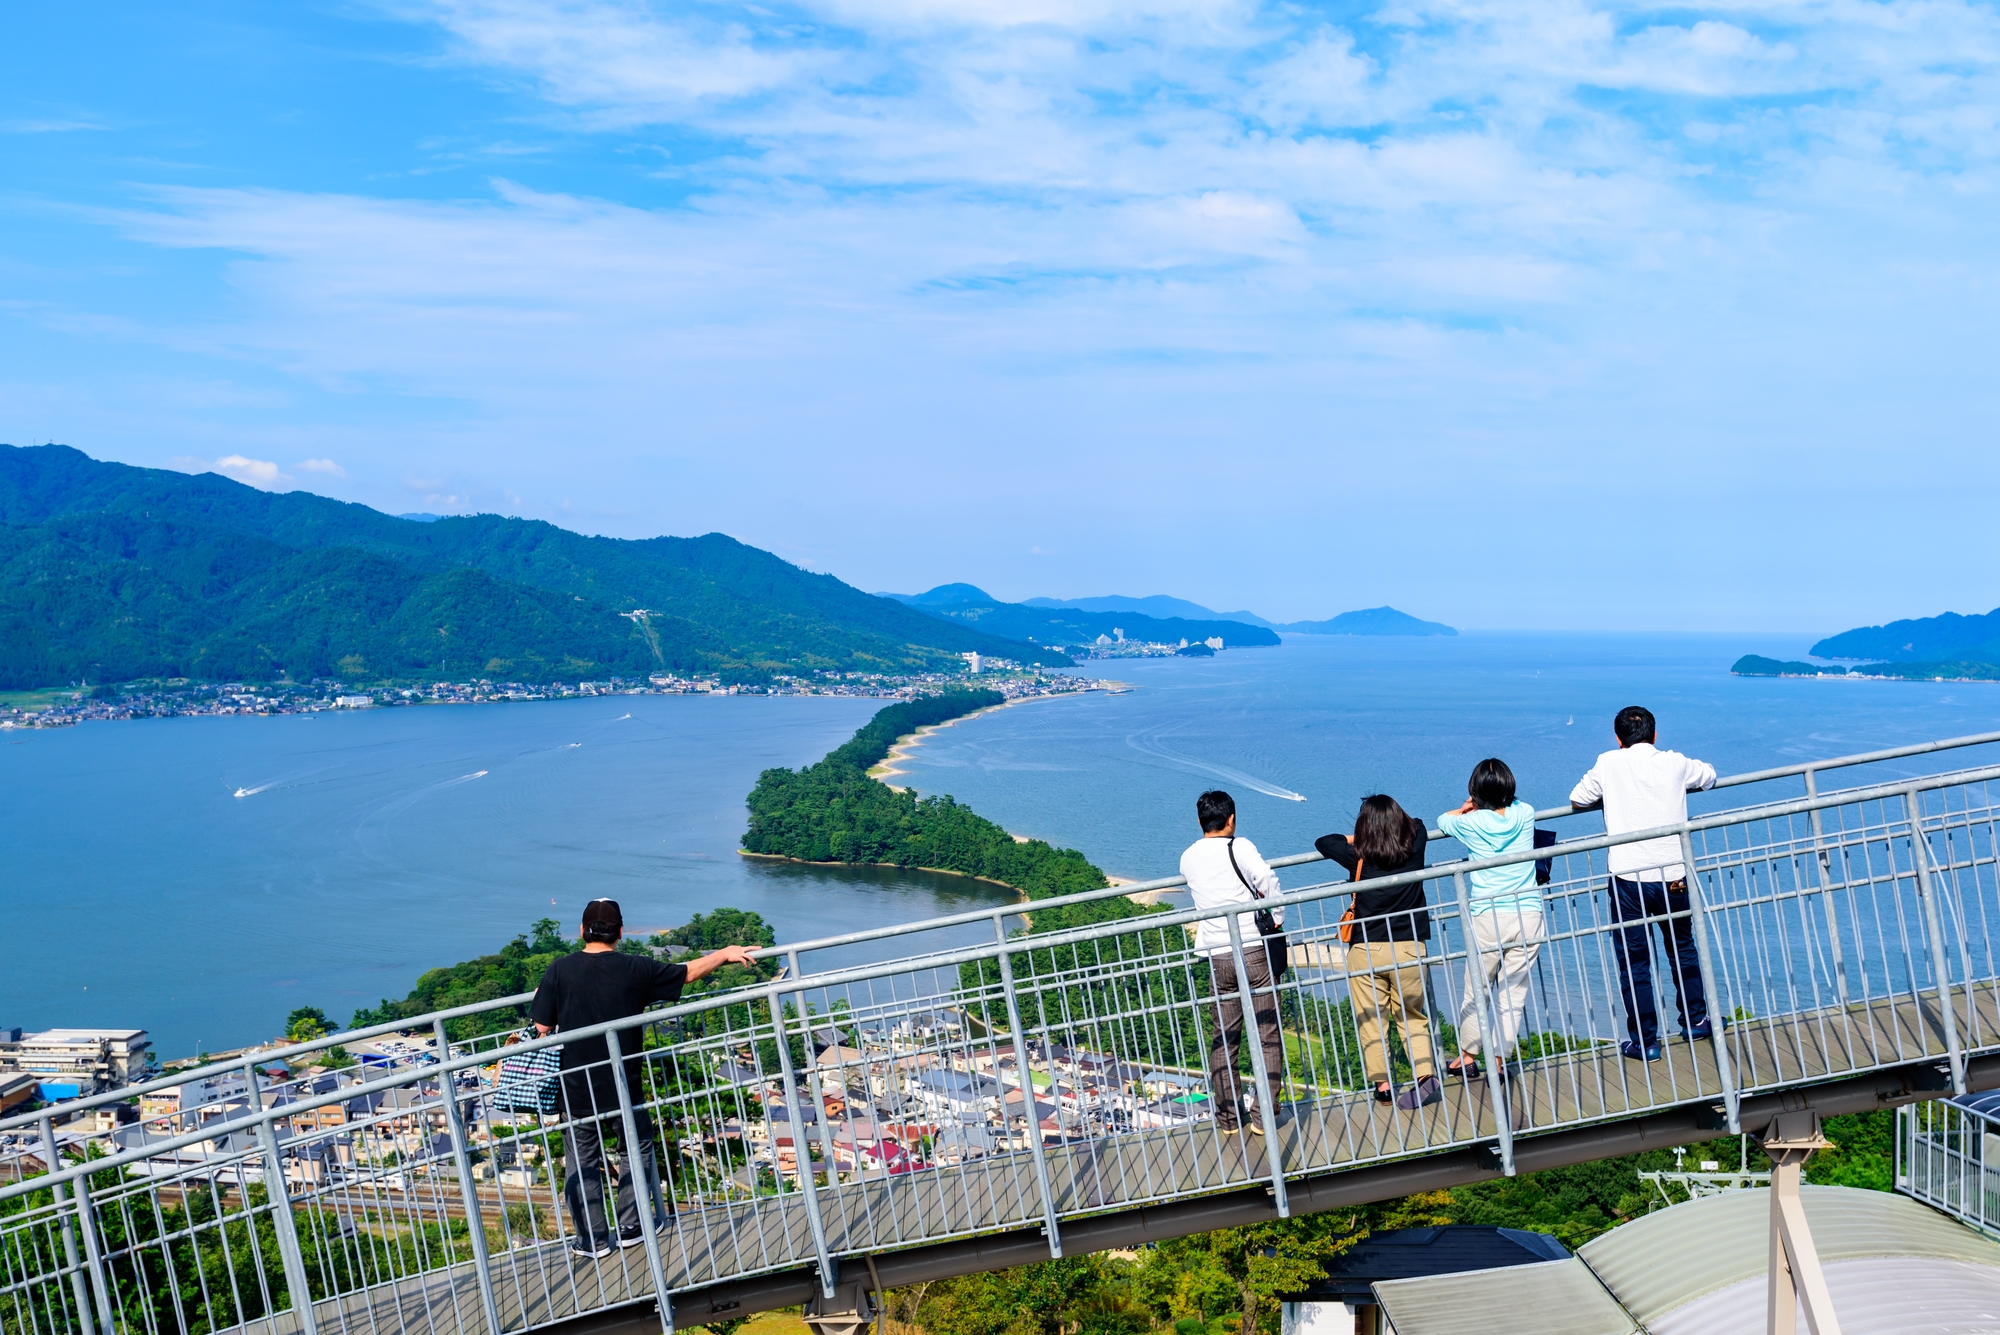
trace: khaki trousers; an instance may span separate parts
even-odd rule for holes
[[[1418,1080],[1436,1074],[1424,989],[1424,944],[1418,940],[1351,944],[1347,952],[1348,983],[1368,1080],[1372,1083],[1390,1080],[1390,1063],[1387,1041],[1389,1022],[1392,1017],[1400,1023],[1414,1075]]]

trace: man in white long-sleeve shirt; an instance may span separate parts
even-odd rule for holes
[[[1629,1036],[1620,1047],[1625,1056],[1652,1062],[1661,1056],[1648,918],[1656,919],[1668,944],[1682,1033],[1692,1041],[1708,1040],[1711,1029],[1692,920],[1680,839],[1672,836],[1614,846],[1608,850],[1613,920],[1631,924],[1613,934]],[[1603,805],[1606,832],[1616,834],[1679,824],[1687,819],[1686,792],[1713,787],[1717,776],[1710,764],[1656,747],[1655,717],[1644,707],[1628,706],[1613,721],[1620,748],[1603,754],[1570,794],[1573,809]]]
[[[1268,1101],[1280,1126],[1289,1120],[1289,1113],[1280,1109],[1280,1089],[1284,1067],[1277,998],[1269,962],[1254,916],[1258,897],[1280,894],[1279,881],[1250,840],[1236,837],[1236,811],[1231,795],[1214,789],[1197,798],[1197,817],[1204,835],[1183,853],[1179,865],[1196,909],[1218,909],[1241,903],[1251,908],[1235,915],[1269,1084]],[[1229,933],[1229,913],[1198,922],[1195,949],[1208,956],[1219,1018],[1208,1056],[1211,1095],[1218,1129],[1229,1135],[1241,1131],[1245,1123],[1237,1066],[1244,1007]],[[1249,1129],[1260,1135],[1264,1130],[1261,1116],[1249,1120]],[[1272,906],[1273,918],[1282,924],[1282,907]]]

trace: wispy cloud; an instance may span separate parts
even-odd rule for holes
[[[107,127],[97,122],[77,118],[51,117],[47,118],[22,118],[0,119],[0,133],[29,135],[101,130]]]
[[[263,489],[275,489],[294,481],[283,473],[275,462],[247,457],[241,454],[229,454],[213,460],[207,460],[190,456],[180,456],[169,460],[169,466],[182,471],[195,473],[212,472]]]
[[[1991,414],[1982,351],[2000,307],[2000,13],[1972,0],[1717,0],[1668,9],[1621,0],[1387,0],[1371,8],[1234,0],[797,0],[754,6],[660,0],[382,0],[437,37],[442,65],[504,93],[509,114],[418,145],[427,163],[467,171],[457,192],[165,188],[102,218],[140,243],[216,253],[227,296],[198,317],[118,315],[117,337],[269,370],[390,421],[337,436],[213,435],[194,448],[342,460],[360,485],[407,474],[403,508],[594,506],[644,529],[729,527],[882,586],[900,582],[838,518],[877,503],[882,472],[952,495],[976,458],[980,506],[1046,518],[1067,561],[1140,574],[1180,558],[1179,534],[1224,503],[1317,532],[1328,495],[1420,485],[1441,526],[1468,533],[1497,508],[1569,503],[1564,524],[1519,525],[1520,562],[1558,568],[1592,524],[1614,546],[1628,536],[1590,487],[1627,486],[1705,510],[1868,471],[1885,441],[1968,439]],[[1708,585],[1680,566],[1650,572],[1654,589],[1740,588],[1752,541],[1794,561],[1820,538],[1744,510]],[[904,520],[913,540],[941,553],[1022,553],[1017,519],[973,522],[962,506]],[[1443,579],[1464,567],[1444,541],[1373,549]],[[1245,544],[1300,583],[1329,576],[1247,522]],[[620,164],[594,176],[564,157],[580,143]],[[508,177],[472,184],[469,163],[501,163]],[[1191,486],[1222,458],[1232,487]],[[97,312],[38,317],[83,332]]]

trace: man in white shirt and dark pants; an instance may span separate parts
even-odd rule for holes
[[[1711,1031],[1679,837],[1673,836],[1614,846],[1608,850],[1613,921],[1632,924],[1613,934],[1628,1035],[1620,1048],[1626,1057],[1653,1062],[1661,1056],[1658,1014],[1653,982],[1649,918],[1657,920],[1669,947],[1682,1033],[1693,1042],[1710,1039]],[[1606,833],[1613,834],[1680,824],[1687,819],[1686,793],[1714,786],[1717,774],[1710,764],[1657,748],[1655,717],[1644,707],[1628,706],[1613,721],[1620,749],[1604,753],[1571,793],[1571,807],[1580,810],[1603,804]]]
[[[1284,1068],[1278,1001],[1268,959],[1254,916],[1258,897],[1280,894],[1279,882],[1250,839],[1237,838],[1234,800],[1225,791],[1211,790],[1197,798],[1197,817],[1204,835],[1181,856],[1180,867],[1196,909],[1213,909],[1241,903],[1249,908],[1237,915],[1245,969],[1269,1083],[1268,1098],[1276,1123],[1282,1127],[1291,1117],[1279,1104]],[[1229,1135],[1244,1130],[1245,1116],[1237,1069],[1244,1008],[1229,933],[1229,914],[1199,921],[1194,946],[1208,956],[1219,1018],[1208,1055],[1211,1097],[1218,1129]],[[1263,1134],[1261,1115],[1247,1121],[1251,1132]],[[1272,906],[1273,918],[1282,925],[1282,907]]]

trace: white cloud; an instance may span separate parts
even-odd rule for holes
[[[1987,402],[1971,382],[2000,291],[2000,241],[1990,223],[2000,175],[2000,16],[1969,0],[1712,0],[1669,11],[1619,0],[1409,0],[1339,11],[1252,0],[805,0],[767,10],[683,0],[392,0],[440,34],[451,63],[518,94],[506,126],[467,126],[459,148],[549,140],[549,163],[515,155],[512,180],[413,197],[251,188],[166,190],[109,218],[128,238],[221,254],[230,296],[209,319],[49,314],[75,336],[147,340],[269,374],[298,400],[391,407],[394,431],[207,434],[190,448],[343,460],[359,479],[408,477],[393,509],[554,508],[561,497],[627,531],[729,529],[881,587],[845,517],[877,505],[883,475],[960,500],[898,523],[934,551],[1022,553],[1017,530],[965,519],[977,507],[1045,518],[1069,562],[1129,542],[1135,571],[1217,493],[1186,483],[1218,455],[1242,478],[1224,499],[1312,527],[1327,489],[1419,479],[1440,529],[1471,533],[1495,505],[1556,506],[1579,487],[1653,467],[1695,507],[1822,475],[1889,438],[1974,438]],[[666,180],[568,169],[563,146],[596,131]],[[1612,507],[1575,505],[1564,524],[1523,525],[1523,568],[1534,551]],[[1818,538],[1777,524],[1766,536],[1804,554]],[[1414,558],[1452,569],[1443,537]]]
[[[264,489],[273,489],[289,483],[293,480],[283,473],[275,462],[255,459],[239,454],[229,454],[211,461],[189,456],[178,456],[168,461],[170,467],[187,472],[214,472],[246,484]]]
[[[346,470],[334,460],[323,458],[308,458],[295,466],[301,471],[321,475],[337,479],[344,479],[348,476]]]

